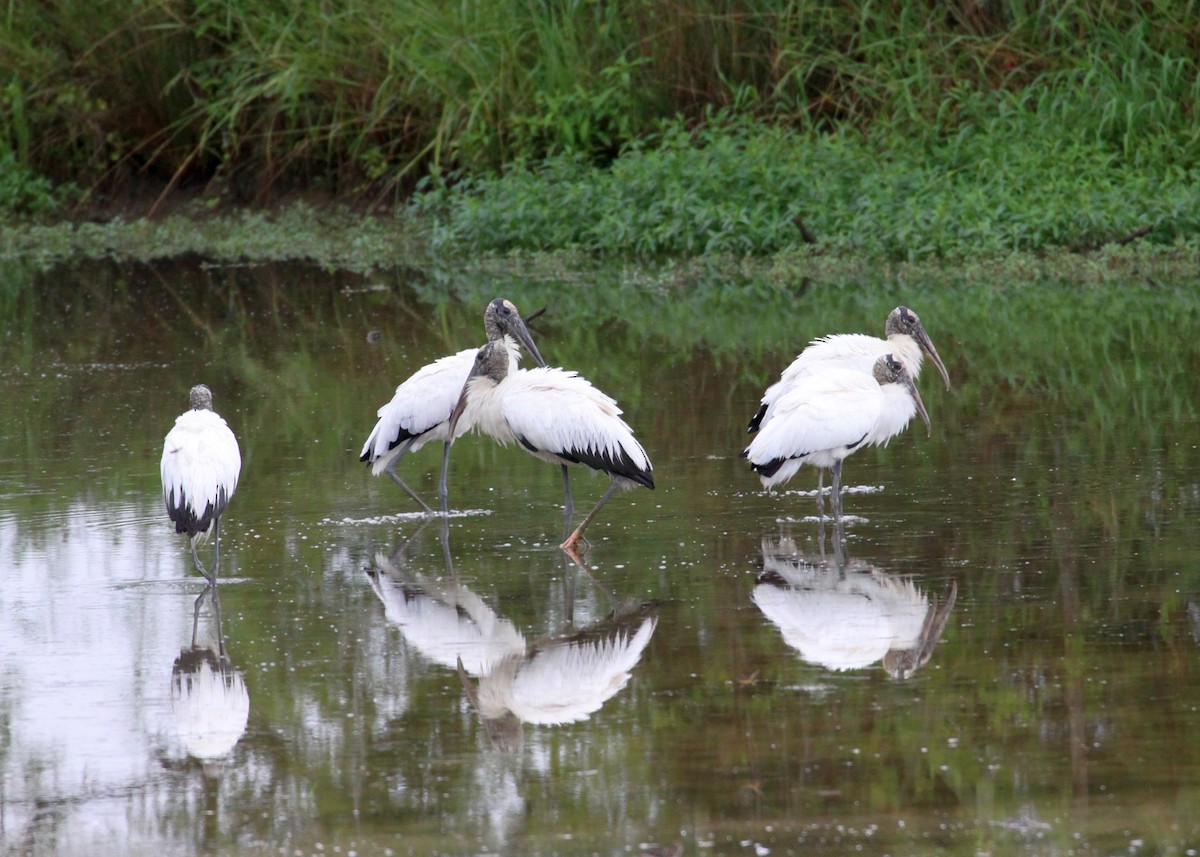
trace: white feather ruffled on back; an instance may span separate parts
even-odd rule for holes
[[[443,357],[421,368],[398,386],[391,401],[379,408],[377,422],[365,443],[360,458],[373,463],[372,471],[377,475],[383,471],[390,459],[404,452],[415,451],[430,440],[446,440],[448,420],[474,362],[477,349],[466,349],[455,354]]]
[[[602,638],[549,644],[533,652],[527,659],[509,658],[480,680],[479,699],[482,713],[488,717],[496,717],[508,710],[524,723],[553,725],[579,721],[587,718],[624,687],[650,640],[657,623],[656,617],[649,616],[631,634],[627,628],[621,628]]]
[[[640,471],[651,470],[649,458],[630,427],[621,417],[622,412],[615,400],[572,371],[553,368],[535,368],[511,374],[502,385],[501,412],[511,432],[539,451],[553,456],[585,453],[615,461],[625,457]]]
[[[903,364],[914,381],[918,378],[925,353],[912,336],[903,333],[887,339],[882,339],[865,334],[836,334],[812,340],[780,375],[780,380],[768,387],[760,402],[767,407],[760,425],[760,429],[775,418],[779,400],[804,378],[836,368],[871,374],[875,363],[880,357],[891,354]]]
[[[838,460],[849,454],[849,448],[861,443],[874,430],[885,401],[879,384],[872,375],[845,369],[831,369],[803,377],[776,403],[773,418],[765,422],[747,448],[746,456],[752,464],[763,465],[782,459],[805,459],[786,466],[772,476],[763,478],[764,485],[772,485],[787,480],[804,462],[819,467],[830,467]]]
[[[236,438],[222,417],[210,410],[189,410],[177,418],[174,426],[165,438],[160,470],[165,505],[172,520],[179,523],[181,519],[199,521],[209,516],[208,524],[201,529],[208,531],[212,521],[224,511],[237,486],[241,463],[240,451]]]

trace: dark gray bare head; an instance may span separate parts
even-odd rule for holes
[[[531,357],[538,366],[546,366],[545,362],[532,339],[524,320],[513,303],[507,299],[497,298],[488,304],[484,314],[485,331],[489,342],[500,340],[505,335],[512,336]]]
[[[213,396],[210,388],[203,384],[199,384],[191,388],[189,395],[190,408],[193,410],[213,410]]]
[[[924,328],[917,314],[906,306],[898,306],[889,314],[885,327],[885,334],[887,338],[897,335],[906,335],[912,337],[933,362],[937,368],[948,390],[951,386],[947,370],[931,340]]]
[[[888,354],[878,359],[874,365],[873,374],[876,381],[882,386],[889,384],[900,384],[912,398],[918,411],[927,427],[927,435],[931,434],[931,423],[927,412],[911,376],[903,364],[892,355]]]
[[[477,351],[474,364],[468,377],[468,383],[474,378],[487,378],[498,384],[506,378],[509,370],[509,355],[508,350],[502,338],[488,343]]]

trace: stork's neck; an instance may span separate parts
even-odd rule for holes
[[[503,337],[503,343],[508,356],[507,374],[514,374],[518,369],[518,365],[522,355],[521,349],[519,343],[511,336],[505,334]]]
[[[887,403],[877,423],[874,434],[876,443],[886,443],[890,438],[903,431],[917,412],[916,404],[905,385],[901,383],[889,383],[880,386]]]
[[[922,348],[910,334],[904,333],[894,333],[888,337],[888,344],[892,351],[893,356],[901,362],[914,380],[919,376],[924,355]]]

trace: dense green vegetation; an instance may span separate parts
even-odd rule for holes
[[[777,253],[861,254],[892,259],[977,257],[1057,247],[1075,251],[1131,240],[1196,253],[1200,228],[1200,127],[1197,123],[1200,3],[1093,0],[867,4],[822,0],[568,2],[551,6],[530,0],[477,4],[232,0],[163,0],[105,5],[59,0],[36,7],[9,2],[0,21],[0,210],[26,215],[58,210],[67,194],[88,211],[136,191],[166,202],[176,190],[198,191],[210,202],[270,202],[300,190],[389,207],[397,203],[439,252],[577,249],[608,254]]]

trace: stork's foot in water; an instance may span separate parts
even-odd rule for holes
[[[582,529],[580,528],[573,532],[560,544],[560,548],[566,552],[574,558],[577,558],[581,551],[587,548],[589,544],[582,534]]]
[[[581,569],[584,569],[584,566],[582,554],[578,548],[578,544],[569,544],[565,541],[560,547],[563,551],[565,555]],[[583,545],[586,547],[586,540]]]

